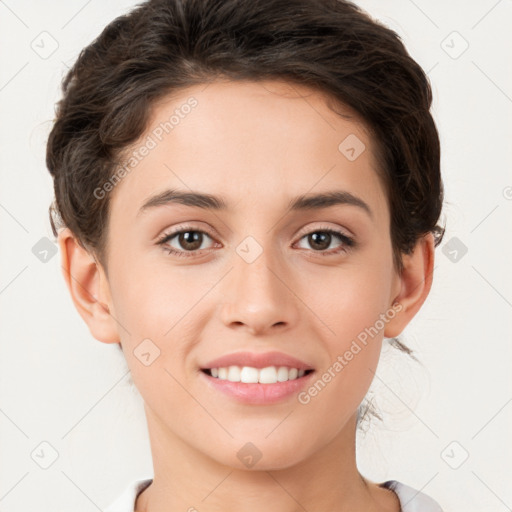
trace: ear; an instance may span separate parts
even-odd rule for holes
[[[388,322],[384,331],[384,336],[388,338],[393,338],[398,336],[412,319],[424,303],[431,289],[433,278],[433,271],[435,247],[433,233],[428,233],[417,241],[412,253],[407,255],[403,255],[403,270],[400,275],[395,276],[397,280],[395,289],[399,288],[399,293],[392,298],[391,304],[399,304],[402,309],[395,308],[398,313]]]
[[[69,228],[65,228],[59,234],[58,239],[62,260],[62,272],[75,307],[88,326],[91,333],[95,339],[107,343],[120,343],[116,322],[111,313],[113,309],[109,287],[103,267],[78,243]]]

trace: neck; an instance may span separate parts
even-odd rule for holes
[[[355,452],[356,415],[354,415],[337,436],[308,458],[293,466],[268,470],[240,469],[221,464],[188,444],[168,430],[146,406],[146,412],[152,452],[154,475],[152,484],[138,496],[134,512],[172,512],[185,511],[232,512],[240,510],[247,512],[303,512],[308,509],[323,512],[387,511],[396,512],[400,509],[397,495],[364,479],[357,470]]]

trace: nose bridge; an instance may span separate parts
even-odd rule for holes
[[[283,285],[276,282],[277,278],[275,272],[280,265],[277,264],[276,251],[276,247],[271,247],[272,242],[269,236],[264,242],[257,241],[253,236],[248,236],[237,246],[235,251],[238,258],[235,258],[235,265],[237,273],[240,277],[239,282],[240,286],[250,285],[252,292],[274,295],[275,288]]]
[[[226,324],[244,324],[253,331],[261,331],[276,325],[286,325],[294,323],[298,317],[293,294],[285,283],[284,271],[278,256],[279,250],[275,247],[271,247],[272,237],[267,235],[264,241],[248,235],[235,249],[233,255],[233,269],[229,276],[227,284],[229,288],[224,295],[226,300],[224,307],[223,319]]]
[[[239,299],[244,300],[248,303],[254,301],[254,307],[261,308],[263,304],[270,304],[276,301],[278,295],[283,295],[283,285],[276,276],[276,272],[279,267],[276,256],[276,247],[271,247],[272,242],[271,237],[267,237],[263,241],[261,236],[258,241],[252,236],[247,236],[235,249],[236,256],[234,259],[235,270],[237,277],[237,285],[236,287]]]

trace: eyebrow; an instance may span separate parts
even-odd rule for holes
[[[148,198],[144,203],[137,214],[137,216],[149,210],[157,207],[176,203],[208,210],[220,211],[224,211],[228,210],[228,203],[223,197],[194,191],[186,192],[173,189],[169,189]],[[292,199],[288,204],[288,208],[293,211],[314,210],[318,210],[336,205],[350,205],[358,207],[364,210],[373,220],[373,214],[369,205],[360,198],[347,191],[338,190],[314,194],[304,194]]]

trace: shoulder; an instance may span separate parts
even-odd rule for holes
[[[396,480],[389,480],[379,485],[393,491],[396,493],[400,502],[401,512],[443,512],[439,504],[429,496],[411,487]],[[147,487],[152,483],[152,478],[133,479],[128,485],[120,496],[105,509],[104,512],[134,512],[134,508],[137,496]]]
[[[134,512],[134,509],[137,496],[147,487],[151,484],[153,478],[144,478],[132,480],[124,490],[120,496],[106,508],[105,507],[104,512]]]
[[[389,480],[379,485],[394,491],[397,495],[400,502],[402,512],[443,512],[439,504],[429,496],[407,485],[395,480]]]

